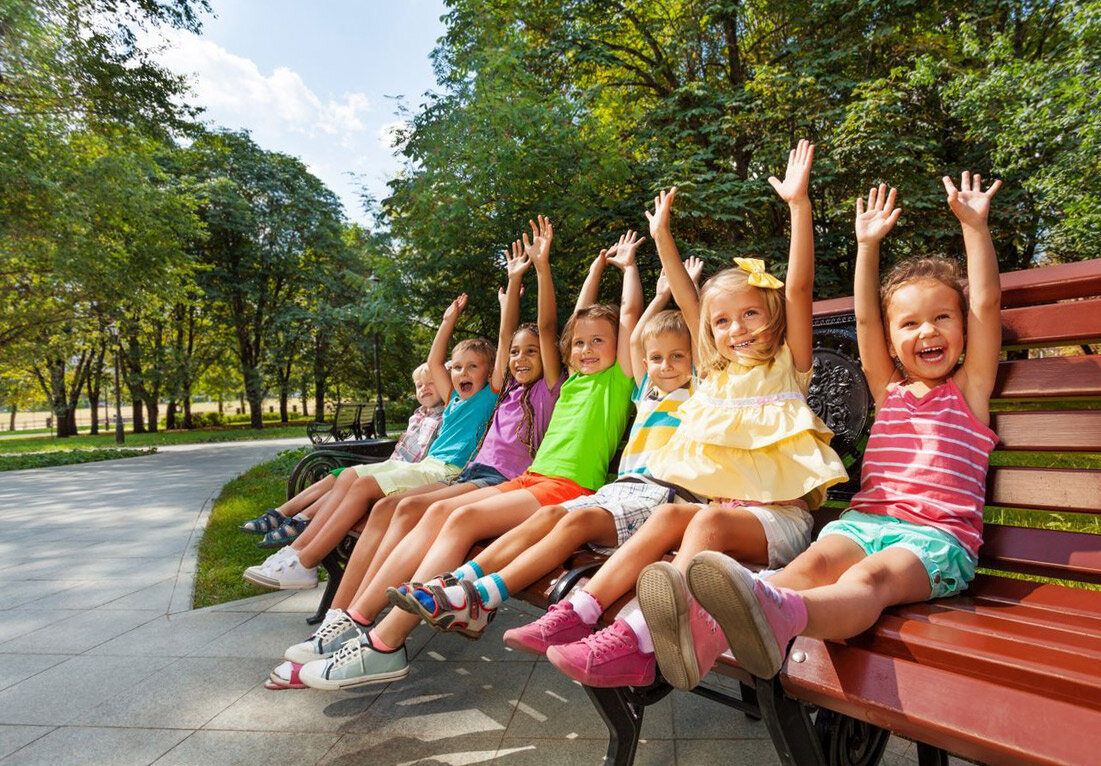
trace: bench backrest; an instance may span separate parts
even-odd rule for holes
[[[1095,344],[1101,343],[1101,263],[1101,259],[1003,274],[1003,354],[992,404],[992,428],[1000,435],[988,479],[986,521],[979,565],[990,569],[1050,577],[1073,583],[1101,583],[1101,357]],[[830,340],[829,327],[841,327],[852,312],[851,298],[815,303],[816,333]],[[855,353],[855,336],[848,340],[837,330],[839,353]],[[858,398],[850,399],[848,415],[861,414],[868,403]],[[859,452],[860,436],[846,435],[841,446],[855,442],[853,453]],[[851,484],[831,496],[843,499]],[[849,473],[860,471],[855,462]]]

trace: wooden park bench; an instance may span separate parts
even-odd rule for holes
[[[363,440],[375,437],[373,422],[363,422],[364,413],[371,414],[370,405],[359,403],[336,403],[331,420],[314,422],[307,425],[307,434],[312,444],[323,444],[353,440]]]
[[[1000,367],[991,423],[1001,440],[989,474],[987,517],[978,576],[962,596],[889,609],[872,629],[846,642],[797,638],[778,678],[767,681],[754,678],[725,657],[695,692],[765,721],[783,764],[876,764],[892,732],[917,742],[920,764],[946,764],[948,753],[989,764],[1101,764],[1101,588],[1101,431],[1101,357],[1089,347],[1101,341],[1101,260],[1002,274],[1005,360]],[[815,374],[808,401],[835,432],[834,447],[843,455],[852,477],[860,477],[860,454],[871,420],[871,402],[858,360],[851,298],[815,303]],[[610,731],[606,764],[632,764],[646,707],[673,690],[662,679],[648,688],[586,689]],[[587,580],[604,559],[591,551],[579,551],[564,565],[516,596],[544,609]],[[818,513],[818,526],[838,515],[856,487],[855,479],[831,490],[829,506]],[[715,683],[714,675],[736,680],[738,691]]]

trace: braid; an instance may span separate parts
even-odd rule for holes
[[[513,381],[512,372],[506,369],[503,383],[490,418],[486,420],[482,430],[475,449],[471,454],[476,457],[481,450],[485,439],[488,434],[491,425],[496,416],[498,409],[505,398],[509,390],[509,384]]]
[[[523,415],[521,422],[518,426],[518,435],[521,441],[527,449],[530,457],[534,460],[537,450],[535,428],[535,414],[530,399],[532,387],[543,379],[541,378],[527,386],[525,386],[520,398],[520,404]]]

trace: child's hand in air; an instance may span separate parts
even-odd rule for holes
[[[782,199],[790,205],[808,199],[808,193],[810,173],[813,161],[814,145],[805,139],[801,139],[796,148],[790,151],[785,176],[782,182],[774,176],[770,176],[768,180],[770,184]]]
[[[506,269],[509,280],[518,279],[522,277],[530,267],[532,262],[526,252],[521,240],[515,240],[511,246],[511,254],[507,248],[504,252],[506,263]]]
[[[685,268],[693,283],[698,287],[700,278],[702,274],[704,263],[702,260],[694,256],[691,256],[684,261]]]
[[[662,269],[656,282],[655,292],[657,297],[665,297],[667,298],[671,296],[671,289],[664,269]]]
[[[880,184],[878,188],[873,186],[869,192],[866,208],[862,198],[857,199],[857,212],[855,220],[855,230],[857,242],[861,244],[878,244],[897,222],[902,210],[895,207],[896,189],[892,187],[888,192],[885,184]]]
[[[654,200],[654,212],[645,211],[646,218],[649,222],[650,236],[656,239],[660,235],[669,233],[670,227],[671,211],[677,190],[676,186],[668,190],[662,190]]]
[[[455,298],[443,314],[443,321],[453,323],[457,321],[467,304],[468,296],[464,293]]]
[[[949,176],[944,176],[942,180],[948,194],[947,201],[950,208],[964,227],[986,228],[991,200],[1000,188],[1002,184],[1001,180],[995,180],[984,193],[980,174],[971,175],[969,171],[963,171],[961,175],[961,184],[958,190]]]
[[[639,246],[645,241],[645,237],[639,237],[636,231],[628,230],[628,232],[620,237],[617,243],[606,251],[606,261],[623,270],[635,264],[635,254]]]
[[[538,268],[549,265],[549,255],[551,242],[553,238],[553,228],[549,220],[545,216],[537,215],[538,223],[529,220],[529,224],[532,229],[530,242],[526,232],[523,236],[524,253]]]

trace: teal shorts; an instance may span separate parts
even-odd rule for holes
[[[913,523],[888,516],[848,510],[839,519],[824,526],[819,535],[819,539],[831,534],[840,534],[854,541],[869,555],[893,547],[905,548],[917,556],[927,571],[931,586],[930,599],[951,596],[965,589],[974,576],[977,561],[962,544],[949,534],[933,527]]]

